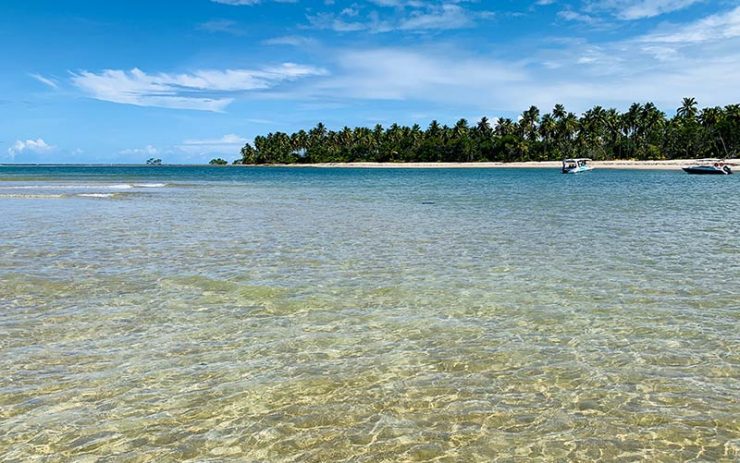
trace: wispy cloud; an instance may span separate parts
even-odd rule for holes
[[[245,35],[245,31],[241,28],[237,22],[230,20],[220,19],[218,20],[213,20],[198,24],[196,28],[203,31],[215,33],[225,33],[237,36]]]
[[[55,146],[47,144],[42,138],[38,138],[35,140],[31,139],[23,140],[18,140],[8,149],[8,153],[13,160],[18,155],[25,152],[38,153],[46,153],[56,150]]]
[[[259,124],[276,124],[276,121],[268,119],[254,118],[249,118],[245,120],[250,123]]]
[[[212,2],[217,3],[229,5],[239,6],[244,5],[254,5],[260,3],[260,0],[211,0]]]
[[[511,84],[527,78],[520,65],[483,58],[452,56],[426,49],[380,48],[365,50],[347,50],[339,54],[337,75],[317,83],[317,87],[324,91],[327,95],[336,94],[363,99],[404,100],[432,100],[451,102],[483,104],[489,99],[484,95],[491,95]]]
[[[152,145],[147,145],[142,148],[135,148],[125,149],[118,152],[118,154],[125,155],[137,155],[154,156],[160,153],[159,149]]]
[[[233,101],[234,95],[249,91],[257,91],[270,89],[282,83],[312,76],[323,75],[327,72],[320,68],[289,63],[284,63],[278,66],[268,67],[257,70],[240,69],[232,70],[202,70],[191,73],[174,74],[164,73],[149,74],[137,68],[128,71],[122,70],[105,70],[99,73],[84,71],[72,75],[72,82],[79,88],[94,98],[105,101],[142,106],[150,106],[179,109],[188,109],[220,112]]]
[[[281,36],[268,39],[261,42],[265,45],[282,46],[291,46],[295,47],[306,46],[315,46],[318,42],[314,39],[309,37],[294,35],[290,35],[286,36]]]
[[[262,0],[211,0],[212,2],[222,4],[236,6],[250,6],[262,3]],[[299,0],[271,0],[281,3],[295,3]]]
[[[652,101],[663,106],[674,104],[685,96],[695,96],[704,104],[727,104],[727,95],[740,95],[740,81],[736,77],[740,72],[740,55],[736,52],[740,45],[740,6],[728,11],[714,14],[682,24],[663,24],[656,29],[633,38],[608,42],[592,43],[583,40],[565,44],[555,56],[541,53],[539,57],[549,68],[558,69],[545,81],[541,72],[531,67],[534,79],[543,81],[541,88],[532,88],[531,96],[544,96],[543,92],[553,93],[566,101],[599,102],[603,104],[618,104],[631,101]]]
[[[415,12],[400,22],[399,28],[404,30],[449,29],[455,29],[468,27],[474,24],[475,15],[456,4],[444,4],[436,8],[422,12]]]
[[[47,86],[51,88],[56,89],[58,88],[58,85],[55,80],[48,78],[36,73],[29,74],[31,77]]]
[[[369,29],[374,31],[389,30],[387,25],[381,24],[376,15],[366,22],[360,21],[348,21],[344,19],[338,14],[325,12],[307,16],[312,27],[319,29],[329,29],[338,32],[352,32],[365,30]]]
[[[248,140],[236,134],[227,134],[220,138],[208,139],[190,139],[184,140],[181,144],[177,145],[177,149],[181,151],[192,155],[213,154],[233,154],[238,153],[241,148],[246,144]]]
[[[592,25],[599,23],[600,21],[599,19],[593,16],[575,11],[571,10],[563,10],[558,12],[557,16],[562,19],[569,21],[574,21]]]
[[[587,0],[585,9],[595,11],[609,11],[618,18],[624,20],[634,20],[653,17],[683,9],[702,1],[703,0],[594,0]]]
[[[118,151],[119,159],[139,162],[143,159],[151,157],[160,157],[167,160],[176,159],[188,162],[205,162],[216,155],[236,158],[242,148],[249,140],[236,134],[228,134],[221,137],[196,139],[187,139],[177,144],[158,147],[151,144],[141,147],[123,149]]]
[[[332,30],[338,32],[346,32],[367,31],[373,33],[384,33],[394,31],[435,31],[473,27],[479,20],[493,17],[495,13],[488,11],[475,11],[461,6],[459,1],[441,2],[402,1],[394,0],[374,0],[370,2],[382,9],[363,9],[356,5],[351,8],[346,8],[339,12],[322,12],[308,16],[309,24],[315,28]]]
[[[403,101],[416,107],[435,107],[471,109],[502,108],[513,110],[535,104],[547,108],[558,102],[564,103],[578,111],[596,104],[623,107],[634,101],[652,101],[664,108],[670,108],[686,96],[693,96],[708,105],[727,104],[728,95],[740,95],[740,53],[740,6],[731,10],[706,16],[683,24],[664,24],[637,37],[610,41],[579,39],[561,40],[559,47],[542,48],[521,59],[504,59],[481,55],[448,44],[444,47],[405,47],[337,50],[332,75],[311,83],[303,89],[305,95],[316,100],[348,103],[353,100],[388,100]]]
[[[641,37],[639,41],[646,42],[666,43],[679,44],[692,44],[710,41],[726,40],[733,38],[740,37],[740,7],[736,7],[735,9],[725,12],[712,15],[689,24],[680,26],[672,25],[669,27],[663,27],[661,31],[657,31]]]

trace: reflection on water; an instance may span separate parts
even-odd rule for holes
[[[0,461],[632,461],[735,461],[740,458],[740,292],[740,244],[740,185],[734,178],[700,179],[673,172],[597,172],[571,178],[547,171],[238,169],[20,168],[0,172],[0,363]]]

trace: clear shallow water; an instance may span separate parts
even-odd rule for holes
[[[7,461],[640,461],[737,461],[740,457],[740,242],[740,177],[693,177],[674,171],[600,171],[569,177],[550,170],[392,170],[163,167],[4,167],[0,167],[0,384],[0,460]]]

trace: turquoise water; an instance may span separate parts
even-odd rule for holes
[[[0,167],[0,370],[0,461],[246,461],[250,462],[337,461],[737,461],[740,457],[740,176],[698,177],[670,171],[598,171],[570,177],[548,169],[461,169],[457,170],[161,167]]]

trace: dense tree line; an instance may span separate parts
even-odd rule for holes
[[[648,160],[713,157],[737,157],[740,153],[740,104],[699,109],[695,98],[684,98],[674,117],[669,118],[652,103],[634,104],[625,113],[597,106],[578,116],[557,104],[550,113],[542,114],[535,105],[523,112],[517,121],[505,118],[492,123],[485,117],[473,125],[463,118],[451,127],[433,121],[425,130],[417,124],[411,127],[394,124],[386,128],[378,124],[373,128],[359,127],[330,131],[321,123],[308,131],[302,130],[292,134],[277,132],[255,138],[254,145],[248,144],[241,150],[242,158],[235,162],[247,164],[354,162],[425,162],[534,161],[559,160],[568,157],[589,157],[597,160],[624,159]]]

